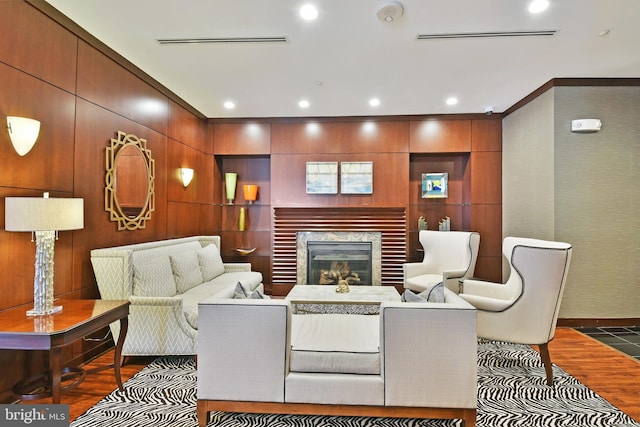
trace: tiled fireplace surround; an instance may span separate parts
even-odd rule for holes
[[[308,253],[306,244],[310,241],[333,242],[372,242],[372,286],[381,286],[381,232],[363,232],[349,231],[337,232],[297,232],[297,284],[307,284]]]

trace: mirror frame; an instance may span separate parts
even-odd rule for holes
[[[105,198],[105,209],[109,214],[110,221],[117,222],[118,231],[125,230],[131,231],[145,228],[146,222],[151,219],[151,214],[155,209],[155,193],[154,189],[155,181],[155,163],[151,156],[151,151],[146,147],[147,141],[127,132],[117,131],[117,138],[111,138],[110,145],[106,149],[106,170],[105,181],[106,185],[104,194]],[[144,160],[147,171],[147,197],[140,213],[135,217],[130,217],[126,216],[118,204],[116,194],[115,181],[116,163],[118,156],[122,149],[130,146],[135,147],[141,154]]]

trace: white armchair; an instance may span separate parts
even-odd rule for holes
[[[547,345],[553,338],[573,248],[567,243],[515,237],[505,237],[503,244],[503,254],[508,259],[511,269],[510,276],[505,284],[488,282],[470,279],[464,280],[460,296],[477,308],[477,332],[479,338],[539,346],[541,358],[545,367],[547,385],[553,384],[552,366]]]
[[[440,282],[444,282],[445,286],[454,292],[458,294],[460,280],[473,276],[479,248],[480,236],[477,232],[453,231],[442,231],[421,230],[419,236],[420,242],[424,249],[424,257],[422,262],[404,264],[404,288],[417,292],[421,292]]]

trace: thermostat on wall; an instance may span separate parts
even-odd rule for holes
[[[596,132],[600,130],[603,122],[599,119],[575,119],[577,120],[572,120],[571,125],[571,131],[574,132],[585,133],[592,132]]]

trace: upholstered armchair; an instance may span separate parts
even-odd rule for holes
[[[545,368],[547,384],[552,386],[553,380],[552,365],[547,345],[553,338],[573,248],[567,243],[515,237],[506,237],[503,242],[503,253],[509,262],[511,270],[509,277],[505,284],[468,279],[464,280],[460,296],[477,308],[477,332],[479,338],[539,346],[541,358]]]
[[[419,240],[424,250],[424,257],[422,262],[404,264],[404,287],[419,293],[440,282],[444,282],[445,286],[457,294],[460,281],[473,276],[479,248],[480,236],[477,232],[453,231],[441,231],[421,230],[419,234]]]

